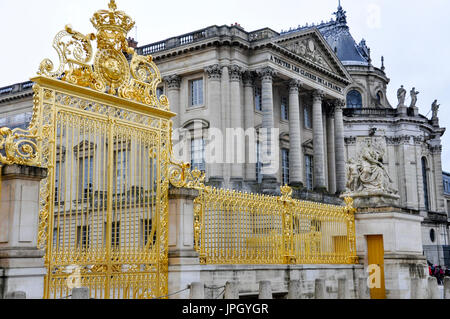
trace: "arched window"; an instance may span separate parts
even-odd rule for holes
[[[377,95],[376,96],[377,100],[377,104],[380,105],[382,104],[383,96],[381,91],[378,91]]]
[[[362,108],[362,97],[360,92],[356,90],[352,90],[348,92],[347,97],[347,107],[350,108],[354,108],[358,109]]]
[[[427,165],[427,161],[425,157],[423,157],[422,160],[422,175],[423,179],[424,197],[425,209],[428,210],[429,210],[429,193],[428,176],[428,172],[427,174],[428,169]]]

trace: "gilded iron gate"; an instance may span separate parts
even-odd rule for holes
[[[116,9],[115,1],[110,1],[109,10],[97,11],[91,21],[99,33],[84,35],[69,27],[57,34],[53,45],[59,55],[61,66],[54,72],[52,62],[47,59],[41,63],[38,77],[34,78],[34,115],[29,131],[35,135],[40,165],[48,168],[48,178],[41,183],[40,205],[39,246],[46,251],[45,260],[47,271],[44,293],[45,298],[65,298],[74,286],[88,287],[92,298],[105,299],[124,299],[155,298],[167,295],[168,247],[168,197],[171,136],[171,119],[175,114],[170,112],[167,97],[157,95],[157,86],[161,81],[161,76],[151,57],[138,56],[127,44],[126,35],[135,23],[124,13]],[[93,53],[91,41],[97,40],[97,53]],[[94,64],[88,64],[93,57]]]

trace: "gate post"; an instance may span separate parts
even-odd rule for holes
[[[185,188],[177,188],[171,187],[169,191],[169,272],[168,276],[169,280],[169,294],[179,291],[184,289],[194,282],[202,282],[200,276],[200,264],[199,255],[194,246],[194,200],[199,194],[198,190]],[[189,290],[170,297],[174,299],[189,299]]]
[[[288,186],[282,186],[281,189],[281,200],[283,203],[283,233],[282,237],[283,243],[282,247],[284,248],[283,254],[284,264],[296,264],[296,259],[294,254],[293,241],[294,241],[293,226],[294,221],[293,220],[293,209],[292,188]]]
[[[14,292],[23,291],[29,299],[42,299],[44,291],[44,277],[46,273],[44,265],[44,251],[37,248],[39,213],[39,199],[40,181],[46,177],[48,171],[42,168],[19,165],[8,165],[1,168],[0,234],[0,269],[4,273],[0,281],[0,299]]]

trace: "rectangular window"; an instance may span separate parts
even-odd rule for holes
[[[88,226],[78,226],[77,229],[77,247],[82,249],[86,249],[89,248],[89,230],[90,230]]]
[[[118,194],[124,193],[127,189],[127,185],[124,184],[127,182],[127,161],[129,161],[129,152],[124,150],[120,150],[115,152],[115,173],[116,181],[115,186],[116,188],[115,193]]]
[[[283,185],[288,185],[289,183],[289,150],[286,149],[282,149],[282,177]]]
[[[312,124],[311,107],[309,106],[304,106],[304,124],[305,128],[310,129],[312,129]]]
[[[60,178],[60,169],[61,165],[60,162],[56,162],[54,176],[55,176],[54,180],[55,178],[55,203],[58,202],[59,196]]]
[[[80,191],[79,196],[85,199],[86,199],[88,198],[88,194],[91,194],[93,189],[93,157],[87,157],[83,158],[80,158],[79,165],[79,173],[80,187]]]
[[[157,94],[158,100],[163,94],[164,96],[164,88],[162,87],[158,87],[157,90]]]
[[[193,169],[197,169],[204,172],[206,170],[205,155],[205,140],[201,139],[193,139],[191,142],[191,168]]]
[[[262,182],[262,166],[261,157],[260,142],[257,142],[257,146],[256,150],[257,154],[256,155],[257,160],[256,165],[256,178],[258,183],[261,184]]]
[[[313,157],[309,155],[305,155],[305,166],[306,186],[308,190],[313,190]]]
[[[288,116],[289,110],[288,100],[287,97],[282,97],[281,100],[281,119],[287,121],[289,120],[289,114]]]
[[[203,79],[198,79],[196,80],[190,81],[190,85],[191,103],[191,107],[201,106],[204,104],[203,83]]]
[[[112,222],[111,242],[112,248],[117,249],[119,249],[120,245],[120,222],[116,221],[118,222]]]
[[[261,87],[255,87],[254,93],[255,105],[255,110],[260,111],[262,111],[262,91]]]
[[[150,246],[150,247],[156,243],[156,239],[157,235],[156,230],[152,237],[152,220],[150,219],[144,219],[142,220],[141,221],[141,233],[142,231],[141,238],[141,242],[143,245],[143,247],[146,247],[150,238],[152,238],[152,242]]]
[[[53,235],[53,249],[56,249],[59,244],[60,239],[59,241],[60,236],[59,238],[59,233],[58,228],[54,228]]]

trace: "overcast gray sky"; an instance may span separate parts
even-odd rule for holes
[[[385,57],[386,72],[391,81],[387,91],[392,106],[397,105],[396,92],[402,83],[409,90],[414,86],[420,92],[418,105],[422,114],[427,115],[435,98],[441,103],[440,125],[450,128],[450,92],[449,88],[450,70],[450,43],[449,39],[450,27],[450,0],[342,0],[342,5],[346,11],[351,32],[358,43],[364,37],[371,48],[374,65],[380,66],[381,55]],[[338,0],[281,0],[275,1],[259,0],[167,0],[163,1],[129,0],[117,0],[118,7],[136,20],[137,30],[130,31],[130,36],[137,37],[140,45],[151,43],[213,25],[231,24],[237,22],[248,32],[268,26],[278,32],[297,26],[329,20],[336,10]],[[85,34],[95,31],[89,21],[95,11],[107,8],[108,0],[48,0],[30,1],[0,0],[0,37],[2,49],[0,53],[0,87],[27,80],[35,74],[41,60],[49,56],[58,65],[58,59],[52,48],[53,37],[69,23],[76,30]],[[443,138],[444,149],[442,157],[444,171],[450,171],[450,131]]]

